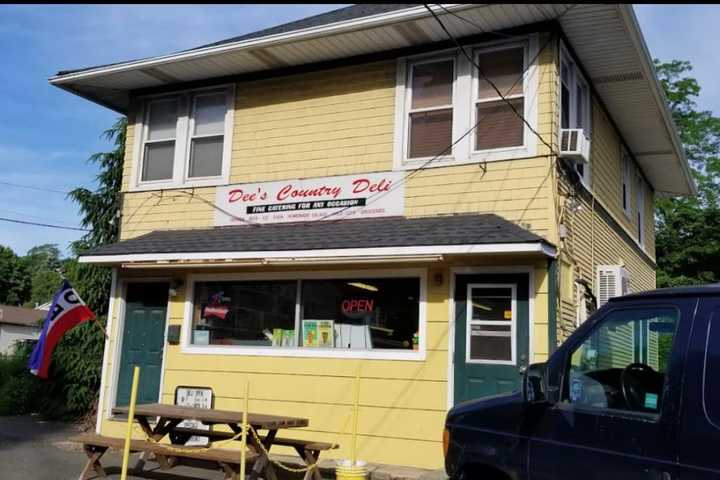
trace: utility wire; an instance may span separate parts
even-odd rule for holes
[[[64,191],[53,189],[42,187],[35,186],[25,185],[4,181],[0,181],[0,184],[18,188],[22,188],[48,192],[68,195],[67,194],[71,193],[68,191]]]
[[[59,229],[78,231],[88,232],[92,230],[77,227],[73,227],[58,225],[42,223],[26,221],[8,218],[0,217],[0,221],[22,224],[52,228]]]
[[[366,207],[403,185],[411,178],[425,169],[432,163],[452,149],[455,145],[474,131],[487,116],[487,114],[482,117],[456,140],[438,154],[431,158],[409,173],[387,191],[375,193],[369,197],[364,207]],[[527,62],[525,68],[508,89],[508,93],[513,90],[519,81],[523,79],[528,70],[552,41],[552,37],[549,37],[530,61]],[[340,214],[349,209],[357,207],[346,206],[339,210],[330,213],[313,221],[321,221]],[[504,99],[503,94],[499,95]],[[568,9],[563,14],[567,13]],[[336,220],[341,220],[341,217]]]

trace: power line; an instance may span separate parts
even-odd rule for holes
[[[469,129],[442,151],[422,164],[416,169],[409,173],[398,182],[385,192],[379,192],[371,195],[365,205],[366,207],[398,188],[408,181],[412,177],[428,167],[433,162],[450,151],[459,142],[473,132],[488,115],[487,114],[482,117]],[[521,79],[523,78],[530,66],[534,64],[544,50],[553,41],[551,36],[546,41],[533,57],[526,65],[524,69],[508,89],[508,93],[512,91]],[[322,221],[355,207],[348,206],[341,209],[321,217],[314,221]],[[568,8],[562,15],[568,12]],[[341,220],[341,217],[336,220]]]
[[[502,32],[496,31],[485,31],[485,27],[458,14],[444,7],[443,5],[438,3],[437,6],[448,14],[465,22],[469,24],[482,31],[483,34],[491,34],[499,36],[505,38],[509,39],[520,38],[524,37],[520,35],[507,34]]]
[[[22,224],[52,228],[59,229],[79,231],[89,232],[92,230],[77,227],[73,227],[58,225],[33,222],[14,219],[2,217],[0,217],[0,221]]]
[[[40,191],[62,194],[66,195],[70,193],[69,191],[64,191],[53,189],[42,187],[28,185],[24,185],[5,181],[0,181],[0,184],[18,188],[22,188]]]

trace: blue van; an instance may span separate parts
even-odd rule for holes
[[[597,311],[564,342],[544,364],[533,364],[524,372],[520,391],[460,403],[448,412],[444,434],[445,470],[452,480],[531,479],[611,479],[683,480],[720,478],[720,284],[698,287],[663,289],[614,298]]]

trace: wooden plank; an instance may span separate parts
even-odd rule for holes
[[[136,406],[135,415],[139,417],[162,417],[168,419],[184,419],[201,421],[210,424],[224,423],[229,424],[238,424],[243,422],[242,412],[226,410],[207,409],[164,404],[154,403],[156,404],[144,404]],[[248,412],[248,422],[257,428],[271,429],[301,427],[309,426],[309,421],[305,418],[301,418],[277,415],[272,415],[253,413]],[[117,407],[112,410],[114,414],[128,414],[129,407]]]

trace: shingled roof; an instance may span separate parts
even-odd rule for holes
[[[202,229],[155,231],[139,237],[104,246],[86,253],[87,257],[126,255],[213,252],[255,252],[397,247],[469,245],[532,243],[549,245],[546,240],[494,214],[466,214],[415,218],[395,217],[350,220],[237,226]]]
[[[10,324],[14,325],[38,327],[39,329],[39,322],[44,319],[47,314],[46,311],[8,305],[0,305],[0,324]]]

